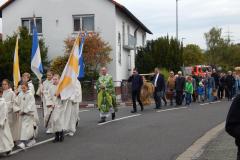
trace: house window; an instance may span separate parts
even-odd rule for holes
[[[125,28],[125,22],[123,22],[122,25],[122,30],[123,40],[123,44],[125,44],[125,33],[126,35]]]
[[[142,46],[145,46],[146,36],[147,35],[143,33],[142,36]]]
[[[120,54],[122,54],[121,41],[121,34],[119,31],[118,36],[118,61],[121,65],[121,59],[122,55]]]
[[[21,19],[22,23],[22,27],[26,27],[28,30],[30,35],[31,32],[32,34],[33,26],[33,18],[23,18]],[[37,18],[35,19],[37,31],[39,34],[42,34],[42,18]]]
[[[74,15],[73,18],[73,26],[74,32],[85,31],[89,31],[93,32],[94,30],[94,15]]]

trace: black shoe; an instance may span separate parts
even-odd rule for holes
[[[137,113],[137,111],[136,110],[132,110],[131,113]]]
[[[7,157],[8,156],[9,156],[12,151],[9,151],[5,153]]]
[[[112,113],[112,120],[114,120],[116,116],[116,114],[114,113]]]
[[[56,143],[60,141],[59,134],[61,133],[57,132],[55,134],[55,140],[54,138],[53,143]]]
[[[106,122],[106,117],[102,117],[100,121],[97,123],[102,123]]]
[[[162,108],[160,107],[155,107],[154,109],[158,110]]]
[[[144,107],[141,107],[141,111],[145,110],[144,109]]]
[[[62,132],[64,131],[60,132],[59,137],[59,142],[63,142],[64,140],[64,132]]]

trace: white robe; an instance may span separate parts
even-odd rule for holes
[[[46,105],[48,106],[52,106],[55,108],[51,108],[49,109],[53,112],[52,113],[50,120],[52,122],[52,126],[53,132],[59,132],[63,131],[64,127],[64,122],[65,108],[63,104],[63,102],[60,98],[55,96],[56,90],[57,92],[57,87],[56,85],[52,85],[51,87],[50,85],[48,97],[46,99]]]
[[[25,113],[25,115],[20,115],[20,126],[21,124],[20,131],[20,139],[21,141],[28,140],[35,137],[35,133],[36,135],[34,128],[38,122],[37,110],[36,107],[35,103],[35,99],[30,90],[25,93],[21,92],[18,96],[16,100],[16,104],[19,106],[20,110],[20,112]]]
[[[64,127],[65,125],[64,130],[69,131],[73,133],[77,132],[76,131],[76,123],[80,120],[79,113],[79,105],[81,101],[82,103],[82,90],[80,82],[78,80],[78,83],[73,92],[72,96],[66,101],[65,102],[65,118],[64,123],[65,121]]]
[[[14,146],[13,140],[10,129],[8,122],[8,107],[4,99],[2,98],[0,98],[0,153],[4,153],[10,151],[11,151]]]
[[[8,107],[8,121],[11,131],[13,138],[14,142],[15,141],[19,140],[19,120],[16,112],[17,112],[21,109],[17,107],[14,105],[15,97],[16,99],[15,93],[11,90],[13,89],[9,89],[4,91],[3,92],[3,96],[2,96],[5,100]]]
[[[34,86],[32,82],[33,81],[28,81],[28,85],[29,89],[33,95],[35,95],[35,91]],[[22,92],[21,85],[19,85],[18,88],[18,93],[21,93]]]
[[[42,85],[41,93],[42,93],[43,109],[44,121],[44,125],[45,125],[49,116],[51,112],[51,108],[48,108],[46,104],[47,98],[48,98],[50,93],[49,92],[50,87],[53,85],[52,81],[46,80],[45,80]],[[48,129],[50,129],[51,131],[52,127],[52,123],[50,122],[48,125]]]

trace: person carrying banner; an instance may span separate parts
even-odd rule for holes
[[[53,141],[54,143],[58,142],[62,142],[64,139],[64,131],[63,133],[64,125],[64,116],[65,110],[63,102],[60,97],[59,95],[58,98],[55,94],[57,89],[57,86],[59,82],[60,76],[57,74],[56,73],[53,77],[52,82],[53,80],[53,85],[49,86],[49,93],[46,98],[46,104],[49,110],[51,110],[49,113],[48,120],[46,121],[46,125],[47,125],[51,124],[49,122],[51,121],[52,126],[52,130],[55,134],[55,138]]]

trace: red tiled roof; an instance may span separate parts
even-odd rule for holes
[[[152,32],[137,18],[125,7],[119,3],[114,0],[110,0],[114,5],[115,3],[115,7],[125,14],[140,27],[146,32],[150,34],[152,34]],[[2,10],[8,6],[13,2],[16,0],[8,0],[7,2],[3,4],[0,8],[0,17],[2,17]]]

